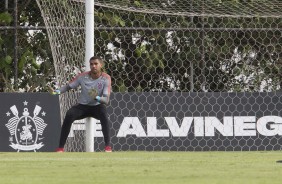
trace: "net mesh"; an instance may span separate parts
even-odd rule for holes
[[[281,46],[282,40],[281,31],[282,5],[281,1],[268,1],[264,0],[254,1],[197,1],[155,0],[138,1],[126,0],[95,0],[95,54],[103,57],[106,61],[106,70],[112,77],[113,92],[168,92],[172,91],[187,92],[274,92],[280,90],[282,85],[281,77]],[[85,5],[83,0],[36,0],[39,6],[46,25],[53,55],[57,80],[54,85],[61,86],[85,69],[84,62],[85,48],[84,44],[85,36]],[[71,135],[66,147],[67,150],[72,151],[84,150],[83,140],[84,134],[83,121],[72,127],[75,133]],[[62,118],[71,105],[75,103],[80,90],[69,92],[60,96]]]
[[[144,0],[140,1],[128,0],[119,0],[115,1],[111,0],[96,0],[95,3],[97,6],[106,7],[110,8],[135,12],[139,12],[153,14],[166,14],[171,15],[194,16],[224,17],[281,17],[281,9],[282,5],[281,1],[274,0],[274,1],[259,0],[257,1],[243,1],[221,0],[211,1],[213,0],[200,0],[202,1],[188,0],[185,1],[181,0]]]

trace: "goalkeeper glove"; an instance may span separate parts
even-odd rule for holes
[[[60,95],[61,94],[60,90],[56,89],[57,90],[54,90],[52,94],[55,95]]]
[[[101,97],[100,96],[96,96],[95,98],[99,103],[101,99]]]
[[[95,99],[96,100],[100,103],[103,104],[108,104],[108,97],[104,97],[96,96]]]

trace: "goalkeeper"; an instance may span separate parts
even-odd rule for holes
[[[57,90],[53,91],[53,94],[61,94],[67,92],[68,90],[78,88],[76,87],[81,86],[81,92],[80,96],[78,100],[78,104],[70,108],[67,112],[62,126],[59,144],[59,146],[56,151],[59,152],[64,152],[64,146],[71,128],[72,123],[76,120],[83,119],[87,117],[92,117],[101,121],[102,131],[104,137],[105,147],[105,152],[112,152],[112,149],[110,145],[110,133],[109,122],[107,113],[106,109],[106,105],[109,101],[111,89],[111,77],[107,74],[102,71],[104,64],[103,60],[99,57],[95,56],[90,58],[90,71],[80,74],[72,81],[66,85]]]

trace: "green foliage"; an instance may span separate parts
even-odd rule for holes
[[[26,92],[45,91],[45,84],[52,80],[54,70],[53,67],[52,56],[47,35],[45,30],[36,30],[18,29],[17,34],[17,61],[15,61],[15,46],[14,44],[15,34],[14,30],[8,29],[6,30],[0,31],[0,62],[0,92],[6,91],[4,92],[22,91]],[[33,26],[45,26],[39,9],[35,1],[18,1],[18,25]],[[0,25],[10,26],[14,26],[13,17],[12,18],[13,10],[14,9],[10,8],[5,12],[0,14]],[[9,2],[9,7],[14,7],[14,2]],[[1,1],[1,7],[3,4]]]
[[[9,56],[5,56],[7,57],[1,58],[0,69],[2,71],[4,72],[1,74],[6,75],[3,77],[8,77],[12,72],[12,58]]]
[[[193,83],[195,91],[201,91],[203,84],[207,86],[209,91],[241,91],[243,90],[256,91],[260,90],[261,83],[271,76],[275,81],[279,81],[279,75],[273,75],[277,70],[270,70],[266,67],[261,66],[265,62],[273,68],[280,68],[281,64],[272,61],[277,61],[279,52],[281,39],[281,33],[271,30],[252,30],[252,28],[260,28],[271,27],[278,24],[276,19],[272,18],[244,18],[222,17],[192,17],[146,14],[135,12],[126,12],[104,8],[102,9],[97,9],[95,20],[97,26],[122,27],[135,27],[136,29],[126,29],[106,31],[101,31],[99,39],[104,39],[99,41],[99,46],[95,47],[95,52],[103,54],[108,50],[106,47],[110,42],[114,47],[114,54],[118,59],[119,63],[109,55],[107,57],[112,63],[108,68],[109,73],[119,67],[121,73],[114,73],[114,89],[120,90],[119,84],[125,85],[127,91],[134,91],[142,89],[144,91],[168,91],[172,90],[187,91],[191,91],[189,83]],[[219,6],[236,5],[241,8],[243,2],[235,1],[218,1]],[[171,78],[175,85],[177,80],[181,82],[177,89],[170,89],[170,83],[164,78]],[[243,79],[243,81],[238,80],[242,74],[251,81],[249,87]],[[146,6],[140,1],[134,1],[135,6],[141,7]],[[118,57],[118,51],[123,54],[124,59]],[[189,81],[192,74],[194,81]],[[267,74],[259,78],[263,72]],[[178,31],[173,28],[183,28]],[[230,28],[225,31],[221,28]],[[215,29],[212,32],[209,28]],[[201,30],[191,28],[201,28]],[[271,51],[266,50],[271,47]],[[156,28],[151,31],[150,28]],[[168,28],[167,30],[161,28]]]
[[[236,17],[206,16],[202,14],[205,9],[212,10],[221,10],[226,9],[227,14],[233,15],[242,13],[254,13],[253,7],[259,2],[251,0],[217,0],[212,2],[206,1],[185,1],[181,0],[163,1],[160,8],[164,11],[171,11],[174,5],[189,5],[191,11],[195,12],[195,16],[187,16],[160,14],[151,14],[138,12],[145,8],[150,9],[153,1],[123,0],[119,2],[132,9],[137,9],[137,12],[132,11],[126,11],[95,6],[95,26],[100,29],[95,30],[95,54],[106,57],[106,70],[112,77],[114,91],[203,91],[203,85],[209,91],[259,91],[264,81],[272,81],[274,85],[265,86],[264,91],[275,90],[281,87],[281,47],[282,39],[280,28],[282,24],[280,18],[259,16],[255,17]],[[22,29],[19,33],[17,70],[15,74],[13,31],[0,32],[0,60],[1,80],[0,91],[7,89],[11,91],[16,87],[23,88],[27,91],[37,90],[44,91],[43,85],[51,81],[53,71],[52,55],[45,30],[31,32]],[[19,1],[19,25],[44,25],[35,1]],[[64,15],[73,25],[82,21],[80,17],[72,16],[72,4],[67,0],[57,1],[57,6],[64,8]],[[0,25],[12,25],[12,10],[0,14]],[[261,5],[267,7],[268,0],[260,0]],[[18,74],[17,85],[13,84],[12,79]]]
[[[12,22],[12,15],[11,14],[7,12],[2,12],[4,13],[0,13],[0,25],[3,25],[8,24]]]

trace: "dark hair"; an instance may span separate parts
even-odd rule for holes
[[[104,64],[104,63],[103,59],[98,56],[94,56],[92,57],[91,57],[89,61],[94,60],[99,60],[99,61],[103,66]]]

